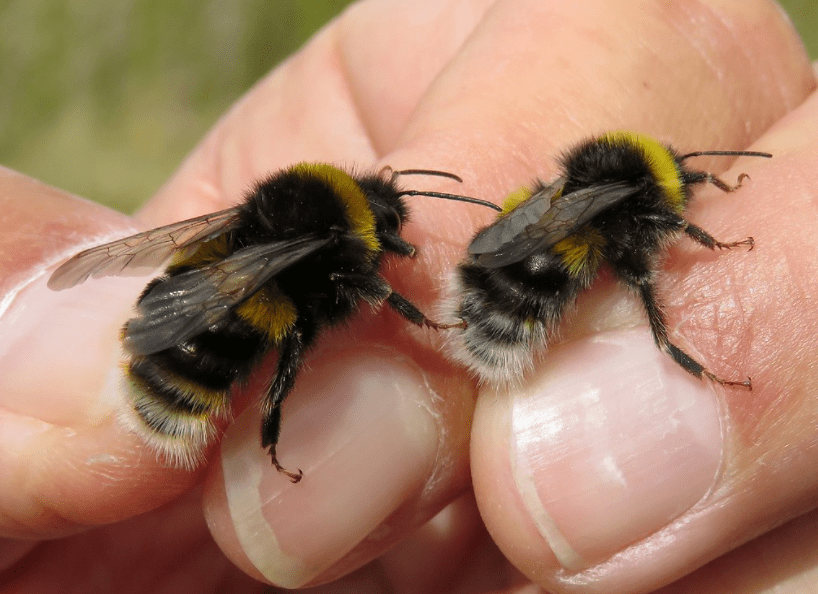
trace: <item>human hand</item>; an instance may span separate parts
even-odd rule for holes
[[[778,585],[816,556],[811,513],[728,554],[729,550],[815,507],[815,408],[808,396],[813,341],[811,229],[810,174],[815,154],[814,98],[788,116],[753,147],[775,153],[772,163],[743,160],[736,170],[753,178],[736,196],[702,193],[690,216],[708,230],[756,237],[755,252],[714,256],[683,244],[672,251],[661,280],[671,321],[712,367],[753,375],[753,393],[725,391],[689,377],[652,346],[637,305],[600,282],[582,300],[565,337],[522,388],[506,395],[480,389],[439,351],[446,336],[414,329],[389,311],[362,312],[350,326],[322,337],[286,406],[279,452],[283,462],[306,472],[298,486],[276,473],[258,442],[258,413],[252,405],[239,414],[206,467],[192,474],[162,467],[116,420],[119,329],[145,281],[106,278],[58,294],[45,289],[46,268],[93,238],[131,233],[129,220],[11,173],[0,178],[6,223],[3,278],[3,429],[0,433],[0,501],[9,591],[39,591],[48,581],[73,582],[83,592],[103,578],[109,591],[172,583],[175,591],[261,591],[225,561],[216,544],[249,575],[290,587],[333,580],[327,591],[511,591],[541,584],[561,592],[644,592],[690,573],[671,587],[680,592],[724,588],[723,577],[759,572],[758,554],[780,556],[764,577]],[[769,3],[672,5],[525,2],[403,3],[382,1],[357,4],[257,86],[234,107],[139,216],[142,226],[158,225],[230,206],[260,176],[296,161],[324,161],[369,168],[433,167],[462,175],[463,186],[432,180],[429,187],[497,200],[519,185],[553,174],[555,155],[581,138],[609,129],[634,129],[671,141],[681,150],[745,148],[814,90],[812,73],[793,32]],[[421,249],[414,262],[387,262],[385,275],[431,317],[442,286],[474,230],[493,216],[479,207],[414,199],[405,237]],[[562,567],[539,531],[544,515],[523,485],[532,487],[570,545],[592,568]],[[547,431],[547,418],[568,419],[561,431]],[[613,346],[603,359],[594,356],[601,337]],[[635,383],[645,386],[639,400],[629,396]],[[242,404],[252,401],[252,386],[236,399]],[[470,496],[470,468],[481,516]]]

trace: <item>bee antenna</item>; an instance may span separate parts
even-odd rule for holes
[[[457,181],[458,183],[462,183],[463,179],[454,174],[447,172],[435,170],[421,169],[408,169],[404,170],[392,171],[392,177],[393,179],[401,175],[423,175],[443,177]]]
[[[747,156],[768,158],[772,158],[772,154],[764,152],[750,151],[699,151],[695,152],[689,153],[680,158],[681,161],[692,157],[703,156]]]
[[[502,208],[495,204],[490,202],[470,197],[459,195],[445,193],[421,191],[419,190],[407,190],[398,192],[399,197],[407,195],[412,196],[425,196],[469,203],[481,205],[494,209],[495,211],[502,212]]]
[[[495,211],[502,212],[502,208],[490,202],[466,196],[446,193],[421,191],[417,190],[407,190],[398,192],[398,196],[424,196],[464,202],[485,206],[494,209]],[[419,169],[392,170],[390,166],[386,166],[383,171],[391,171],[391,179],[394,180],[399,176],[404,175],[423,175],[443,177],[462,183],[463,179],[452,173],[437,170]]]

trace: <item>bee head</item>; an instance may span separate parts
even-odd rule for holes
[[[412,169],[395,171],[386,166],[379,174],[357,180],[368,199],[376,222],[376,232],[385,250],[410,256],[415,250],[399,236],[402,226],[408,219],[409,214],[403,196],[421,196],[479,204],[500,212],[501,208],[489,202],[465,196],[436,192],[416,190],[399,190],[397,184],[397,178],[403,175],[421,175],[445,177],[462,183],[461,178],[453,174],[434,170]]]
[[[402,193],[398,190],[393,179],[385,179],[379,176],[373,175],[358,179],[360,186],[367,198],[376,224],[376,231],[378,235],[386,233],[399,233],[408,216],[408,210],[402,197]]]
[[[381,198],[380,204],[390,206],[396,215],[400,224],[395,228],[399,230],[401,224],[407,220],[408,212],[403,200],[403,196],[423,196],[440,199],[471,203],[488,207],[499,212],[503,209],[490,202],[466,196],[454,194],[419,190],[398,190],[397,185],[397,178],[403,175],[423,175],[449,178],[462,184],[462,179],[454,174],[441,171],[421,169],[393,170],[388,166],[381,170],[381,175],[377,178],[382,185],[381,191],[369,194],[370,200],[373,205],[373,211],[377,210],[373,198]],[[390,218],[394,218],[393,213],[383,213]],[[388,178],[384,178],[384,174],[389,174]]]

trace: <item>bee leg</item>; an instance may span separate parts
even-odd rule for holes
[[[466,328],[466,322],[462,321],[457,323],[449,324],[438,323],[433,321],[428,318],[413,304],[407,299],[393,290],[386,299],[387,303],[399,314],[403,317],[416,325],[430,327],[436,330],[454,328]]]
[[[737,190],[741,187],[744,180],[750,177],[745,173],[739,174],[735,185],[730,185],[711,173],[703,173],[703,181],[711,184],[723,191],[729,193]]]
[[[384,233],[380,238],[383,250],[391,252],[399,255],[405,257],[413,258],[416,254],[416,248],[410,243],[405,240],[396,233]]]
[[[698,378],[704,376],[722,385],[729,386],[739,386],[752,390],[752,384],[750,378],[743,381],[734,381],[722,379],[708,370],[692,357],[670,342],[667,331],[666,320],[660,305],[656,297],[653,285],[647,279],[637,283],[631,283],[638,291],[644,306],[655,342],[660,349],[666,352],[684,369]]]
[[[303,354],[306,347],[302,332],[296,328],[286,336],[279,349],[279,359],[276,372],[266,397],[262,403],[262,447],[267,448],[272,459],[272,463],[277,471],[285,475],[294,483],[299,482],[303,475],[302,471],[292,472],[283,467],[277,459],[276,448],[280,436],[281,418],[281,405],[293,387],[297,373],[301,366]]]
[[[396,312],[409,321],[421,327],[425,326],[436,329],[465,328],[467,324],[463,321],[453,324],[444,324],[435,322],[426,317],[418,308],[407,299],[394,291],[386,280],[381,275],[369,276],[352,275],[341,273],[333,273],[330,277],[332,281],[341,282],[352,286],[371,303],[381,303],[385,302],[393,308]]]
[[[716,248],[723,249],[729,249],[743,245],[749,246],[749,252],[754,248],[754,240],[751,236],[743,240],[731,242],[722,242],[717,240],[703,229],[697,226],[685,221],[684,231],[689,237],[698,243],[712,250]]]

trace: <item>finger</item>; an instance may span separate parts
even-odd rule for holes
[[[472,452],[476,495],[488,527],[511,560],[539,583],[559,592],[644,592],[663,585],[818,504],[814,436],[818,413],[812,394],[816,320],[810,297],[816,293],[812,233],[816,223],[812,174],[818,128],[818,101],[814,94],[753,146],[774,153],[772,161],[744,159],[723,178],[732,180],[745,171],[751,178],[737,193],[703,192],[690,218],[719,237],[755,236],[754,251],[709,254],[680,240],[659,279],[675,338],[723,376],[752,377],[753,392],[722,387],[690,376],[654,347],[647,330],[630,328],[642,315],[633,301],[594,289],[580,304],[576,320],[569,322],[568,340],[550,349],[540,369],[518,390],[499,396],[486,393],[478,402],[473,431]]]
[[[399,353],[406,345],[376,348],[365,343],[317,353],[284,406],[282,434],[278,449],[283,465],[303,470],[304,478],[295,486],[271,467],[268,456],[258,445],[259,414],[251,406],[227,430],[220,449],[222,457],[209,477],[205,505],[217,540],[230,557],[247,572],[289,588],[312,579],[318,568],[328,581],[348,573],[350,550],[359,565],[381,553],[383,549],[417,527],[417,517],[431,518],[441,507],[440,500],[449,500],[467,485],[466,457],[454,458],[455,453],[467,451],[469,409],[463,404],[469,400],[459,387],[450,403],[440,403],[429,385],[435,367],[423,368],[425,362],[416,350],[412,357]]]
[[[423,526],[377,560],[376,564],[392,586],[392,591],[403,591],[408,593],[463,592],[479,591],[496,593],[515,592],[517,587],[531,583],[510,565],[491,539],[482,523],[472,494],[468,493],[453,502]]]
[[[801,43],[779,9],[771,3],[755,2],[746,16],[734,13],[729,2],[695,4],[653,5],[642,11],[633,3],[589,3],[523,2],[509,9],[501,2],[488,12],[479,29],[435,85],[404,132],[403,143],[409,146],[417,135],[446,147],[457,146],[469,159],[450,152],[449,160],[466,180],[481,176],[481,196],[501,196],[537,175],[548,179],[553,173],[559,150],[583,138],[614,129],[633,129],[688,146],[745,146],[801,101],[815,85]],[[772,33],[759,45],[749,47],[740,40],[755,37],[759,21]],[[775,79],[776,97],[752,75],[761,72]],[[501,75],[484,65],[496,63]]]
[[[190,497],[185,497],[164,508],[115,525],[96,528],[77,535],[31,544],[33,551],[11,564],[3,565],[3,590],[10,592],[36,592],[41,594],[96,591],[119,592],[172,591],[178,593],[227,591],[246,594],[263,592],[263,586],[242,573],[226,559],[213,542],[202,517],[198,494],[195,490]]]
[[[774,19],[769,22],[777,34],[765,38],[753,51],[779,53],[798,65],[782,73],[779,64],[765,64],[764,76],[773,76],[783,90],[773,97],[750,82],[760,74],[747,67],[747,56],[736,57],[734,37],[720,37],[703,59],[698,29],[692,39],[667,14],[652,14],[653,21],[635,17],[645,7],[633,5],[621,15],[595,14],[581,4],[565,9],[533,2],[495,4],[415,110],[387,162],[397,169],[427,159],[466,176],[465,191],[495,198],[539,172],[547,174],[554,148],[606,125],[625,125],[667,136],[675,132],[683,145],[694,147],[713,135],[739,147],[789,109],[808,91],[812,75],[791,31]],[[380,344],[390,356],[329,345],[314,353],[292,397],[287,401],[280,453],[287,463],[304,466],[305,478],[297,485],[285,484],[259,453],[251,432],[228,430],[217,473],[210,476],[207,504],[215,535],[230,557],[249,572],[286,587],[323,582],[360,566],[439,510],[463,485],[465,453],[461,431],[467,427],[471,388],[428,346],[435,336],[393,331],[391,324],[373,332],[372,319],[363,314],[349,331],[369,344]],[[420,245],[421,257],[386,272],[396,289],[425,306],[431,285],[454,260],[482,212],[450,208],[413,201],[413,220],[405,236]],[[599,48],[585,49],[564,32],[588,27],[589,17],[599,31],[623,44],[636,39],[671,52],[673,61],[696,61],[695,68],[661,69],[665,59],[646,60],[637,67],[612,41],[605,65],[614,73],[600,81],[589,75],[601,58]],[[694,105],[729,105],[740,91],[753,107],[740,117],[727,110],[723,119],[701,123],[695,111],[686,124],[666,117],[668,113],[691,113],[691,97],[680,92],[695,75],[697,83]],[[766,9],[760,3],[739,14],[717,15],[743,33]],[[381,424],[362,414],[397,393],[406,394],[385,407],[392,417]],[[407,400],[430,412],[399,423],[395,418]],[[566,133],[559,117],[543,117],[544,105],[570,116],[577,126]],[[694,16],[716,30],[725,25],[707,10]],[[561,82],[586,67],[586,87]],[[614,124],[605,97],[615,89],[619,93]],[[646,78],[659,96],[647,101],[639,87]],[[319,412],[319,406],[330,407],[341,399],[339,412]],[[598,95],[595,84],[611,85]],[[610,18],[620,18],[610,32]],[[345,43],[367,43],[357,37]],[[316,409],[301,403],[308,398]],[[386,311],[378,319],[390,319]]]
[[[132,283],[99,283],[60,295],[46,288],[47,267],[75,248],[78,236],[107,237],[130,227],[125,217],[65,194],[26,177],[6,170],[0,176],[0,199],[4,213],[3,258],[0,262],[3,302],[0,323],[3,347],[0,363],[2,409],[0,439],[0,531],[4,536],[25,537],[53,536],[73,532],[85,526],[113,521],[145,510],[187,488],[195,477],[189,473],[178,473],[155,487],[156,462],[144,464],[141,474],[133,471],[143,451],[134,438],[113,421],[119,402],[118,392],[110,383],[119,371],[117,333],[129,306],[140,289]]]
[[[189,487],[197,479],[194,474],[165,467],[141,441],[116,420],[128,409],[122,375],[123,358],[118,335],[146,281],[130,279],[97,280],[58,294],[46,289],[44,267],[87,247],[135,232],[132,223],[124,217],[69,197],[12,173],[4,197],[10,204],[6,221],[14,220],[20,234],[8,236],[15,257],[3,262],[6,282],[4,329],[12,338],[2,360],[9,415],[4,421],[6,490],[4,525],[8,535],[57,535],[98,523],[118,520],[164,503]],[[218,209],[238,200],[253,180],[280,164],[300,158],[374,162],[365,131],[348,91],[344,91],[335,44],[336,32],[329,28],[306,50],[264,81],[232,111],[195,153],[142,218],[154,225]],[[426,84],[417,76],[406,79],[416,85]],[[100,489],[110,479],[114,486]],[[30,488],[18,489],[21,480]],[[164,197],[173,196],[172,206]],[[54,238],[43,244],[42,237]]]
[[[818,579],[818,545],[814,535],[818,527],[818,513],[813,511],[761,536],[722,556],[689,575],[657,591],[657,594],[713,594],[724,592],[735,594],[754,594],[760,591],[775,591],[784,594],[800,594],[811,590]]]

